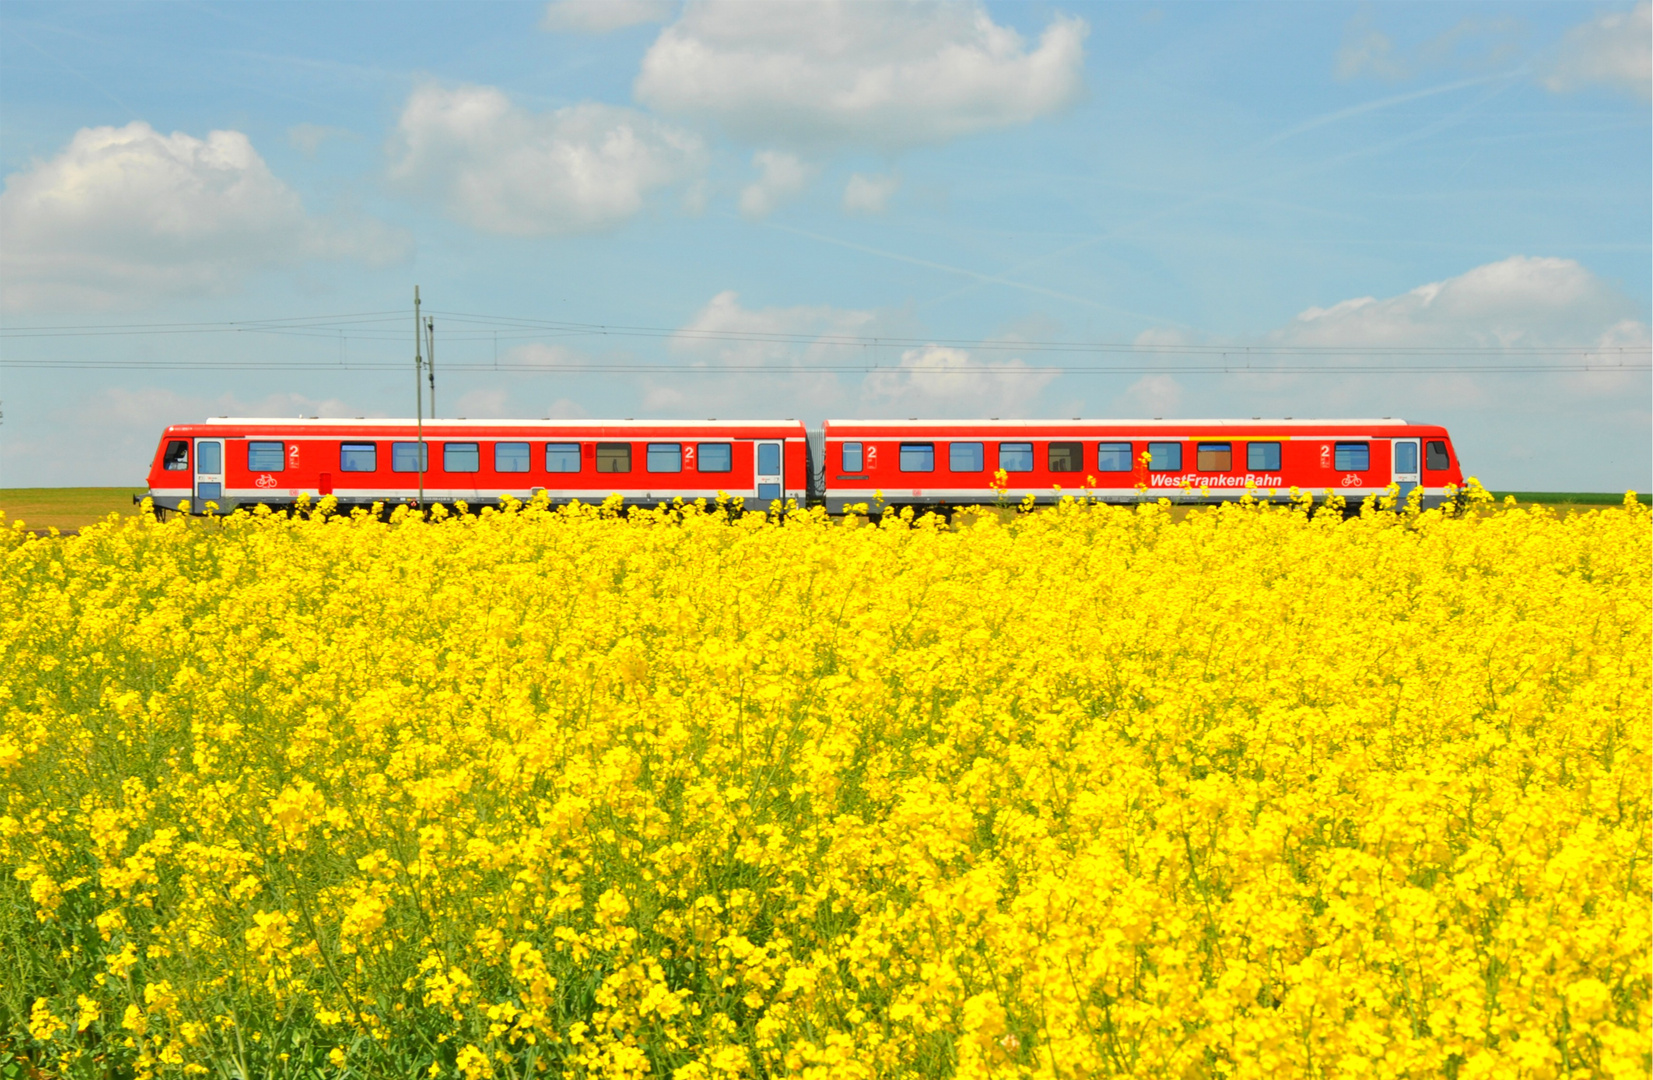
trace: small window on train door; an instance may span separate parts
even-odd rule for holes
[[[449,473],[474,473],[479,471],[480,456],[478,443],[445,443],[443,451],[443,471]]]
[[[934,443],[901,443],[899,450],[899,467],[901,472],[934,472]]]
[[[1150,457],[1150,470],[1157,472],[1179,471],[1182,467],[1182,444],[1178,442],[1151,442],[1147,444]]]
[[[1252,442],[1247,444],[1247,469],[1253,471],[1278,472],[1281,468],[1281,444],[1277,442]]]
[[[545,447],[545,468],[547,473],[577,473],[581,471],[581,449],[579,443],[547,443]]]
[[[949,445],[949,469],[953,472],[980,472],[984,470],[984,448],[981,442],[954,442]]]
[[[1450,460],[1445,442],[1432,440],[1425,443],[1425,465],[1427,469],[1434,471],[1450,469]]]
[[[702,473],[727,473],[732,471],[732,443],[698,443],[696,449],[697,470]]]
[[[1083,470],[1083,444],[1078,442],[1050,442],[1047,447],[1047,457],[1049,472],[1079,472]]]
[[[682,451],[680,443],[647,443],[646,470],[651,473],[678,473],[682,471]]]
[[[863,444],[858,441],[843,443],[841,453],[841,468],[844,473],[861,473],[864,467]]]
[[[499,442],[494,445],[494,470],[500,473],[529,473],[530,449],[528,442]]]
[[[629,473],[631,469],[631,445],[627,443],[598,443],[596,447],[596,472],[601,473]]]
[[[283,442],[257,441],[249,441],[247,445],[248,457],[248,470],[254,472],[275,472],[284,470],[285,450]]]
[[[340,472],[376,472],[376,443],[342,443],[340,450]]]
[[[1230,443],[1198,443],[1196,455],[1196,470],[1202,472],[1229,472],[1232,467],[1232,449]]]
[[[392,471],[402,473],[428,472],[429,443],[411,442],[395,442],[392,447]]]
[[[1361,442],[1359,443],[1336,443],[1334,450],[1334,468],[1339,471],[1352,471],[1361,472],[1369,470],[1369,444]]]
[[[187,440],[170,440],[163,456],[163,467],[165,471],[178,471],[187,472],[189,468],[189,444]]]
[[[1102,472],[1131,472],[1133,467],[1131,442],[1105,442],[1098,445],[1098,470]]]
[[[999,468],[1011,473],[1022,472],[1031,472],[1033,468],[1033,443],[999,443]]]

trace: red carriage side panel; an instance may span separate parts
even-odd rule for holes
[[[631,421],[427,421],[422,428],[412,420],[289,420],[221,419],[166,429],[150,470],[150,490],[158,505],[175,507],[187,499],[198,513],[209,497],[222,510],[260,503],[277,505],[332,494],[344,505],[407,502],[423,496],[427,502],[490,504],[508,496],[526,501],[542,491],[553,501],[599,501],[616,492],[629,502],[651,503],[727,495],[753,501],[808,496],[804,465],[782,451],[805,443],[801,422]],[[772,460],[772,485],[758,470]]]
[[[824,426],[824,502],[835,513],[854,503],[962,505],[1032,497],[1040,503],[1083,491],[1103,500],[1127,502],[1165,497],[1217,501],[1242,498],[1250,491],[1260,497],[1284,496],[1292,486],[1318,495],[1330,490],[1355,501],[1387,491],[1392,481],[1404,492],[1422,485],[1427,502],[1439,502],[1448,484],[1462,484],[1444,429],[1399,420],[1324,420],[1058,421],[828,421]]]

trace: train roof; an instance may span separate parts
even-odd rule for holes
[[[652,428],[675,426],[711,428],[798,427],[803,423],[795,419],[769,420],[607,419],[498,418],[494,419],[438,418],[348,418],[212,417],[199,422],[200,425],[231,426],[282,426],[405,427],[420,424],[439,427],[518,427],[607,428],[625,427]]]
[[[1127,418],[1008,419],[995,418],[981,419],[833,419],[825,422],[835,427],[869,427],[910,426],[952,427],[956,426],[1009,427],[1118,426],[1184,428],[1188,427],[1259,426],[1419,426],[1403,418],[1281,418],[1258,417],[1249,419],[1226,418],[1199,419]]]

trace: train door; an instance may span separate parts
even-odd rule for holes
[[[1419,439],[1395,439],[1392,445],[1393,464],[1392,481],[1398,485],[1400,497],[1404,499],[1420,483],[1419,462]]]
[[[782,471],[783,455],[782,451],[783,443],[776,441],[762,441],[755,444],[756,460],[755,479],[757,498],[764,503],[781,498],[784,488]]]
[[[224,444],[222,439],[195,439],[195,474],[193,511],[203,512],[206,501],[222,502]]]

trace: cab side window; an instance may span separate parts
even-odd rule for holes
[[[1083,445],[1078,442],[1050,442],[1047,448],[1048,469],[1052,472],[1077,472],[1083,469]]]
[[[1254,471],[1277,472],[1281,470],[1281,444],[1276,442],[1252,442],[1247,445],[1247,468]]]
[[[342,472],[376,472],[376,443],[342,443],[340,453],[340,468]]]
[[[999,467],[1007,472],[1033,472],[1033,443],[1000,443],[999,448]]]
[[[502,442],[494,444],[495,472],[508,473],[529,473],[530,449],[528,442]]]
[[[1109,442],[1099,444],[1098,453],[1098,470],[1104,472],[1132,472],[1132,451],[1130,442]]]
[[[1334,454],[1334,468],[1339,471],[1351,471],[1360,472],[1367,471],[1369,467],[1369,444],[1363,442],[1359,443],[1336,443]]]
[[[1435,471],[1450,469],[1450,460],[1445,442],[1432,440],[1425,444],[1426,469]]]
[[[726,473],[732,471],[732,443],[699,443],[697,447],[696,461],[698,471],[702,473]]]
[[[1232,452],[1230,443],[1198,443],[1196,453],[1196,470],[1202,472],[1229,472],[1232,466]]]
[[[189,471],[189,444],[187,440],[171,440],[168,444],[163,457],[163,466],[166,471]]]
[[[580,443],[546,443],[545,448],[546,472],[551,473],[577,473],[581,471]]]
[[[247,445],[248,455],[248,470],[255,472],[274,472],[283,470],[285,457],[283,442],[257,441],[249,441]]]

